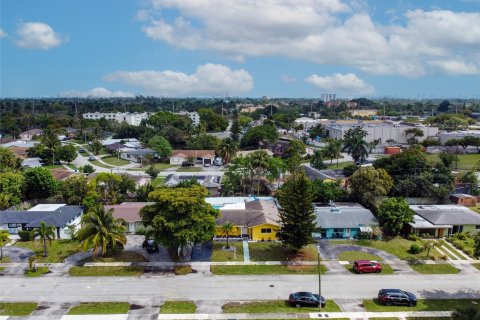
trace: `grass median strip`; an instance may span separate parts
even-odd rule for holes
[[[33,311],[37,309],[38,305],[37,303],[23,302],[22,303],[18,302],[0,302],[0,315],[5,316],[25,316],[30,315]]]
[[[474,306],[480,310],[480,299],[419,299],[416,306],[412,307],[404,306],[385,306],[381,304],[376,298],[372,300],[364,300],[363,304],[366,311],[379,312],[402,311],[449,311],[470,306]]]
[[[316,265],[308,266],[294,265],[290,266],[282,265],[220,265],[216,266],[211,266],[210,269],[213,274],[218,275],[256,275],[279,274],[318,274],[318,269]],[[321,273],[324,274],[327,270],[326,266],[321,265]]]
[[[88,302],[86,303],[82,303],[71,308],[67,314],[70,315],[77,315],[98,314],[127,314],[130,308],[129,303],[125,302]]]
[[[315,312],[319,311],[319,307],[305,307],[297,308],[289,305],[288,301],[282,300],[265,300],[267,301],[245,302],[229,302],[222,306],[223,313],[292,313]],[[326,306],[321,311],[328,312],[340,312],[341,310],[339,306],[332,300],[327,300]]]
[[[70,276],[130,276],[141,276],[144,272],[144,267],[128,267],[118,266],[110,267],[112,266],[104,267],[83,267],[75,266],[70,268],[69,272]]]
[[[423,274],[455,274],[460,273],[458,269],[449,264],[410,264],[410,267],[417,272]]]
[[[37,267],[36,271],[30,270],[30,269],[25,272],[25,276],[28,277],[37,277],[42,276],[48,273],[49,273],[49,271],[48,267]]]
[[[167,301],[161,306],[160,310],[160,314],[194,314],[196,311],[196,306],[194,302],[190,301]]]

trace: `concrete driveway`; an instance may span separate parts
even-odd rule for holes
[[[11,261],[15,263],[28,262],[28,258],[36,253],[33,252],[33,251],[22,247],[10,246],[6,247],[3,247],[3,255],[9,257]]]
[[[168,252],[164,247],[160,246],[159,248],[159,252],[153,253],[148,253],[143,247],[142,249],[142,244],[145,238],[143,235],[127,235],[127,243],[125,247],[125,251],[135,252],[142,255],[150,261],[155,262],[173,262]]]

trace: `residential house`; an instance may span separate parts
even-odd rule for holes
[[[120,153],[120,158],[130,161],[141,163],[147,158],[153,158],[155,155],[155,151],[152,150],[147,148],[143,149],[122,148],[117,151]]]
[[[474,235],[480,231],[480,214],[477,213],[463,206],[457,205],[410,205],[410,207],[415,213],[414,222],[409,223],[411,232],[419,235],[426,234],[440,238],[456,233],[465,232],[469,232]]]
[[[21,166],[25,168],[32,168],[41,167],[42,165],[42,159],[37,157],[33,158],[27,158],[22,161]]]
[[[44,134],[44,131],[41,129],[32,129],[30,130],[20,133],[20,139],[28,141],[33,139],[32,138],[36,136],[40,136]]]
[[[456,204],[466,206],[468,207],[477,205],[477,197],[473,196],[474,195],[459,193],[455,193],[457,194],[451,194],[450,197],[449,197],[452,202]]]
[[[189,159],[193,159],[195,163],[198,163],[203,165],[208,164],[212,165],[215,157],[215,150],[173,150],[170,159],[170,164],[175,165],[180,165],[184,162],[189,161]]]
[[[155,204],[154,202],[123,202],[122,204],[114,205],[107,205],[103,207],[107,211],[113,208],[113,216],[117,219],[123,219],[126,224],[128,233],[135,233],[140,228],[144,227],[144,225],[140,215],[140,211],[144,206]]]
[[[287,156],[284,154],[290,143],[291,142],[283,140],[278,140],[277,142],[271,145],[270,145],[269,149],[272,151],[273,155],[278,157],[282,157]]]
[[[316,225],[320,230],[320,234],[321,238],[331,239],[332,238],[357,238],[361,232],[367,233],[372,232],[372,227],[378,225],[378,222],[371,211],[356,203],[332,203],[328,205],[315,206],[314,210],[316,217]]]
[[[119,151],[121,149],[125,148],[125,145],[118,142],[113,143],[108,145],[105,145],[105,147],[109,153],[115,153]]]
[[[227,198],[207,198],[206,201],[210,203],[215,203],[212,206],[220,210],[221,215],[216,220],[217,227],[216,237],[224,237],[225,235],[221,230],[223,225],[228,222],[234,224],[234,231],[229,235],[233,237],[248,237],[249,240],[256,241],[274,241],[278,240],[277,233],[281,228],[278,208],[276,202],[271,198],[225,197]],[[212,199],[218,199],[221,201],[216,201]]]
[[[253,150],[240,150],[236,152],[236,157],[246,156],[254,152],[258,151],[262,151],[266,152],[269,156],[273,156],[273,152],[271,150],[267,149],[257,149]]]
[[[343,170],[319,170],[306,165],[302,165],[302,168],[309,179],[313,181],[317,179],[321,180],[325,182],[334,182],[339,181],[341,186],[345,188],[348,186],[348,178],[343,174]]]
[[[215,196],[219,194],[221,187],[221,181],[222,175],[183,175],[171,174],[166,177],[165,181],[165,185],[169,187],[173,187],[177,185],[181,182],[191,180],[195,180],[202,186],[209,190],[210,195]]]
[[[124,147],[131,148],[141,148],[142,146],[140,142],[135,138],[131,138],[117,139],[107,138],[109,139],[102,140],[101,142],[103,146],[111,145],[112,144],[116,143],[120,143],[124,145]]]
[[[18,157],[22,159],[24,159],[28,158],[28,154],[27,152],[29,148],[27,147],[10,146],[12,147],[7,148]]]
[[[67,230],[69,225],[74,226],[76,230],[80,227],[81,217],[83,213],[83,208],[79,206],[71,206],[63,204],[40,204],[26,211],[18,211],[10,210],[0,211],[0,230],[8,230],[9,234],[16,236],[19,230],[29,231],[40,226],[40,222],[44,222],[48,225],[52,225],[56,227],[56,239],[63,239],[68,238]]]

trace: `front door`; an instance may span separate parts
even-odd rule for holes
[[[444,236],[444,229],[442,228],[440,229],[438,229],[438,238],[443,238]]]

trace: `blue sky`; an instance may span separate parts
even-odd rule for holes
[[[231,0],[1,0],[0,5],[1,97],[114,96],[150,95],[164,97],[200,96],[207,97],[224,95],[246,97],[319,97],[321,93],[335,93],[343,97],[383,97],[440,98],[447,97],[480,98],[480,0],[293,0],[257,1]]]

